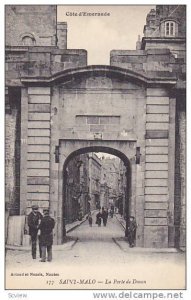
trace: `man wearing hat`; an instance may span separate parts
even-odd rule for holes
[[[55,222],[53,218],[49,216],[49,211],[48,209],[44,209],[43,212],[43,217],[39,226],[40,232],[41,230],[40,238],[42,254],[42,257],[41,262],[45,262],[46,260],[46,249],[47,251],[47,261],[49,261],[49,263],[52,259],[52,253],[53,235],[53,229],[55,225]]]
[[[28,216],[28,217],[29,235],[31,236],[32,250],[32,258],[35,259],[36,259],[36,250],[37,238],[39,226],[40,223],[42,218],[42,214],[37,210],[39,209],[38,205],[33,205],[32,207],[32,211]],[[39,252],[41,258],[41,246],[39,241]]]

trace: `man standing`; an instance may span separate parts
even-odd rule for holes
[[[87,217],[88,221],[90,227],[92,227],[92,223],[93,221],[91,211],[90,211]]]
[[[103,206],[102,209],[102,217],[104,226],[106,226],[108,217],[108,213],[107,212],[104,208]]]
[[[134,216],[130,216],[129,222],[128,233],[128,239],[130,247],[134,247],[135,245],[136,234],[136,230],[137,226],[136,221]]]
[[[99,228],[101,225],[101,223],[102,215],[100,209],[96,216],[96,225],[97,223]]]
[[[32,207],[32,211],[28,216],[28,217],[29,235],[31,236],[32,250],[32,258],[35,259],[36,259],[36,251],[37,237],[39,225],[41,221],[42,217],[42,214],[37,210],[39,209],[38,205],[33,205]],[[39,252],[41,258],[41,250],[40,241],[39,243]]]
[[[39,226],[40,232],[41,230],[40,239],[42,253],[42,257],[41,262],[45,262],[46,260],[46,249],[47,251],[47,259],[49,262],[52,261],[52,253],[53,235],[53,229],[55,225],[55,222],[53,218],[49,216],[49,211],[48,209],[44,209],[43,213],[44,215],[41,222]]]

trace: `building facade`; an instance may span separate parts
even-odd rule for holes
[[[56,5],[35,6],[9,5],[6,8],[6,85],[5,90],[6,120],[6,207],[9,218],[28,215],[33,204],[38,204],[41,209],[49,207],[56,220],[54,242],[60,244],[65,233],[64,226],[64,209],[66,201],[63,191],[63,175],[71,158],[89,152],[106,152],[119,157],[124,163],[127,173],[126,217],[133,213],[138,221],[137,238],[137,245],[141,247],[176,247],[184,249],[185,245],[186,206],[185,177],[185,135],[186,103],[185,88],[186,16],[186,7],[182,5],[159,5],[148,14],[142,41],[138,40],[136,50],[112,50],[110,54],[110,66],[87,66],[87,50],[79,49],[67,49],[67,27],[65,22],[57,23]]]
[[[126,180],[127,176],[126,171],[126,169],[123,162],[121,161],[120,160],[119,169],[119,173],[118,184],[119,182],[118,189],[118,197],[117,201],[116,206],[118,209],[118,213],[122,216],[126,217],[126,199],[127,195]],[[134,216],[134,213],[133,214]]]
[[[74,221],[79,220],[89,211],[89,172],[88,174],[89,168],[89,158],[87,154],[81,154],[83,155],[76,156],[72,159],[69,162],[64,174],[64,186],[66,195],[65,208],[65,220],[66,224]]]
[[[101,162],[98,156],[94,153],[90,153],[89,156],[89,191],[91,202],[90,200],[91,206],[91,210],[94,209],[99,209],[100,207],[100,196],[101,188],[100,184],[101,180],[101,169],[102,167]]]
[[[115,206],[115,204],[118,198],[119,194],[119,170],[120,160],[117,158],[104,158],[102,160],[103,180],[106,185],[108,189],[108,196],[107,207]],[[125,185],[126,187],[126,182]]]
[[[104,160],[104,155],[101,159],[102,166],[101,169],[101,178],[100,201],[100,206],[102,207],[109,208],[109,187],[107,177],[107,169],[104,164],[103,162]]]

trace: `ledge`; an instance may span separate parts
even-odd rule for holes
[[[29,77],[29,76],[21,78],[21,82],[27,84],[37,83],[48,84],[61,81],[63,82],[72,78],[73,79],[80,76],[80,77],[84,75],[96,75],[113,76],[122,77],[122,80],[129,80],[138,81],[145,84],[164,84],[175,85],[177,80],[174,76],[174,74],[169,74],[169,76],[161,77],[155,77],[157,78],[150,77],[146,74],[142,74],[128,69],[112,66],[104,65],[89,65],[89,66],[77,68],[68,69],[54,74],[52,76],[46,77]]]

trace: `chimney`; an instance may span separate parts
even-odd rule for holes
[[[65,22],[58,22],[57,25],[57,45],[59,49],[67,49],[67,23]]]
[[[141,44],[140,35],[138,35],[138,39],[136,43],[136,50],[141,50]]]

